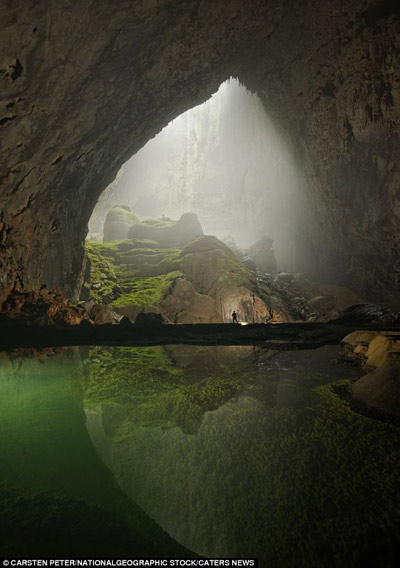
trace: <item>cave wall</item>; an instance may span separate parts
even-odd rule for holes
[[[17,287],[60,286],[71,296],[75,293],[84,255],[82,245],[90,215],[101,191],[112,181],[122,164],[173,118],[209,97],[228,76],[236,76],[259,95],[269,115],[286,137],[308,178],[310,207],[300,214],[310,216],[309,231],[298,235],[298,247],[315,251],[314,270],[322,277],[356,283],[371,297],[396,298],[400,207],[399,187],[400,173],[396,158],[399,145],[400,100],[399,79],[399,14],[395,2],[359,0],[304,1],[218,0],[211,2],[164,0],[126,0],[120,3],[90,0],[53,2],[19,0],[3,2],[0,8],[0,79],[2,86],[0,101],[0,300]]]
[[[270,58],[242,78],[255,89],[265,105],[286,131],[308,180],[310,202],[309,231],[298,234],[298,248],[308,249],[307,256],[314,251],[316,264],[309,267],[317,277],[346,284],[360,290],[369,299],[398,301],[400,259],[398,249],[400,234],[400,174],[399,163],[400,91],[399,57],[400,37],[399,3],[391,1],[369,2],[325,2],[317,4],[310,0],[301,4],[292,4],[292,17],[287,17],[280,33],[273,34],[269,43]]]

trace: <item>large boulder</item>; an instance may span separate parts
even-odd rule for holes
[[[139,219],[135,214],[131,212],[129,206],[116,206],[111,208],[107,214],[104,225],[103,238],[103,242],[108,242],[116,240],[122,240],[127,238],[130,228],[137,223],[139,223]]]
[[[338,311],[336,307],[335,300],[330,294],[325,296],[316,296],[310,299],[307,303],[308,307],[318,316],[324,319],[332,319],[338,316]]]
[[[217,315],[215,300],[210,296],[205,294],[201,294],[196,291],[192,283],[184,278],[178,278],[172,287],[170,292],[160,304],[161,309],[172,323],[212,323],[220,321]]]
[[[400,416],[400,353],[392,354],[382,366],[358,380],[350,386],[350,394],[355,401],[367,407],[397,416]]]
[[[262,291],[255,277],[245,267],[229,247],[213,236],[201,236],[189,243],[182,252],[180,267],[185,276],[192,284],[197,293],[210,296],[215,302],[215,313],[219,321],[231,321],[231,315],[233,310],[237,311],[241,321],[255,323],[263,323],[271,319],[271,314],[266,301],[265,295]]]
[[[105,304],[95,304],[90,311],[90,316],[96,325],[111,324],[115,323],[115,319],[114,314],[110,307]]]
[[[163,248],[179,248],[184,246],[190,241],[196,237],[203,234],[203,230],[196,214],[192,213],[187,213],[182,215],[178,221],[173,221],[166,218],[148,220],[134,225],[129,229],[128,236],[129,239],[149,239],[157,242]]]
[[[277,270],[277,263],[274,255],[273,244],[273,240],[265,234],[261,239],[251,246],[245,251],[245,256],[251,260],[259,271],[265,273],[275,273]]]
[[[162,325],[165,321],[164,317],[159,313],[142,311],[138,315],[135,320],[135,324],[147,326]]]
[[[349,322],[353,323],[358,322],[375,324],[396,325],[400,323],[400,310],[399,306],[384,304],[369,304],[365,303],[352,306],[343,311],[338,321]]]

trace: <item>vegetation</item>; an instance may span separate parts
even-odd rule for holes
[[[231,249],[217,238],[212,236],[199,236],[191,241],[183,250],[181,254],[182,258],[193,264],[196,263],[199,253],[211,253],[213,261],[213,270],[216,276],[217,283],[221,285],[227,284],[230,286],[244,286],[252,290],[253,288],[251,273],[235,255]]]
[[[154,305],[162,300],[168,292],[176,279],[182,276],[181,271],[174,271],[164,275],[145,278],[129,278],[129,276],[123,275],[120,284],[122,292],[120,296],[115,300],[111,302],[111,306],[117,308],[121,308],[132,305],[140,305],[145,307]]]
[[[87,351],[88,375],[82,376],[76,350],[70,349],[68,357],[47,359],[42,355],[26,364],[20,356],[3,360],[1,372],[1,450],[0,521],[3,528],[0,543],[2,556],[56,556],[70,552],[83,556],[128,557],[133,549],[136,555],[182,556],[167,537],[137,506],[127,503],[114,478],[171,534],[201,554],[210,557],[258,557],[262,566],[356,568],[364,566],[395,567],[400,546],[400,480],[397,473],[400,456],[400,428],[392,423],[377,421],[354,412],[346,401],[336,395],[331,384],[326,384],[328,371],[309,372],[300,353],[274,355],[275,361],[262,349],[250,375],[236,364],[246,354],[245,350],[222,372],[229,357],[221,360],[221,348],[214,347],[216,366],[210,365],[211,348],[110,348],[96,347]],[[87,434],[81,398],[83,388],[88,429],[100,455],[108,452],[110,472],[100,461]],[[287,395],[289,390],[307,392],[300,402]],[[271,401],[264,393],[271,385],[276,397]],[[339,376],[336,363],[328,376]],[[197,370],[190,366],[197,357]],[[335,388],[350,381],[335,382]]]
[[[317,388],[311,400],[303,406],[266,407],[255,399],[241,399],[207,415],[195,431],[173,429],[158,435],[156,422],[125,422],[125,431],[115,443],[114,451],[119,457],[119,466],[146,477],[146,488],[133,494],[145,500],[147,509],[157,518],[162,518],[166,528],[182,526],[191,518],[191,534],[177,530],[186,546],[203,555],[211,557],[226,554],[237,557],[248,555],[258,557],[261,565],[296,567],[329,567],[395,566],[400,546],[400,481],[397,475],[400,441],[400,430],[393,425],[376,422],[353,412],[346,403],[334,394],[330,384]],[[201,402],[208,387],[197,384],[184,396],[186,410]],[[170,412],[166,416],[178,418],[178,406],[166,405]],[[146,446],[146,466],[136,465]],[[135,473],[128,478],[135,489]],[[154,407],[154,419],[160,407]]]
[[[168,218],[159,218],[157,219],[151,219],[143,220],[141,224],[151,227],[157,228],[161,228],[173,226],[177,223],[176,222]]]
[[[128,499],[118,486],[113,476],[97,456],[87,432],[85,415],[82,406],[82,368],[77,349],[70,348],[58,353],[50,350],[32,355],[21,352],[2,358],[0,366],[0,383],[1,387],[0,408],[1,419],[0,442],[2,457],[0,464],[0,557],[65,557],[71,554],[83,557],[131,557],[135,555],[150,557],[171,555],[184,556],[188,553],[176,543],[137,506]]]
[[[107,243],[87,242],[86,247],[91,263],[91,298],[98,302],[105,301],[117,309],[139,306],[143,309],[157,309],[157,304],[165,298],[177,278],[186,278],[193,282],[196,290],[198,285],[202,288],[202,278],[210,285],[203,291],[212,295],[219,292],[228,296],[242,286],[261,297],[263,294],[250,272],[228,247],[216,238],[208,236],[201,236],[194,239],[183,249],[162,247],[154,240],[134,238]],[[201,281],[196,283],[196,279]]]
[[[115,308],[136,305],[151,306],[162,300],[170,288],[174,280],[183,275],[179,270],[179,250],[157,248],[157,243],[144,239],[133,239],[107,243],[87,242],[86,247],[91,263],[91,297],[100,303],[108,295],[112,294],[116,286],[119,290],[118,297],[110,302],[111,306]]]
[[[118,280],[118,268],[115,261],[118,250],[119,241],[115,241],[108,243],[100,243],[91,241],[87,241],[85,245],[91,264],[90,276],[92,285],[91,292],[91,298],[100,303],[106,295],[111,293]]]
[[[140,223],[140,220],[138,216],[124,207],[114,206],[108,211],[107,216],[107,220],[112,222],[117,221],[125,221],[132,225],[135,224]]]
[[[200,425],[204,414],[207,410],[214,410],[229,400],[239,391],[247,377],[232,377],[208,376],[194,384],[190,384],[184,371],[176,367],[162,346],[142,348],[92,348],[90,352],[90,371],[86,385],[85,402],[87,406],[119,407],[118,415],[123,419],[115,430],[114,439],[119,440],[131,436],[138,427],[149,427],[167,429],[178,426],[188,433],[194,433]],[[231,371],[230,375],[236,374]]]

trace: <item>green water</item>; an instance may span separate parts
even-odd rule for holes
[[[180,556],[193,553],[211,557],[259,557],[261,567],[394,566],[400,540],[399,427],[354,413],[332,390],[331,384],[357,377],[361,371],[340,361],[338,346],[308,351],[274,352],[252,347],[173,347],[64,349],[57,352],[3,354],[0,364],[0,480],[1,524],[7,527],[2,544],[2,553],[69,552],[114,556],[151,555]]]

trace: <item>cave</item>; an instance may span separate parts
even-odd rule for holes
[[[261,323],[265,321],[290,321],[298,317],[321,318],[324,314],[297,310],[279,300],[280,277],[276,273],[299,273],[300,268],[312,270],[314,258],[306,257],[297,240],[301,227],[309,222],[308,201],[302,177],[286,144],[267,115],[259,98],[236,79],[230,79],[222,84],[212,98],[174,119],[126,163],[100,197],[90,218],[86,249],[90,264],[90,279],[86,279],[82,291],[89,301],[108,302],[112,309],[134,321],[140,312],[150,310],[161,314],[166,321],[176,323],[204,323],[231,322],[233,310],[241,323]],[[308,308],[300,282],[293,282],[291,295]],[[258,285],[254,276],[271,273],[269,288]],[[253,271],[253,277],[244,275],[242,265]],[[356,303],[356,295],[348,291],[350,305]],[[167,277],[163,286],[158,280],[161,275]],[[140,290],[147,289],[147,298],[141,297]],[[192,239],[199,239],[196,244],[188,245]]]
[[[32,290],[45,283],[49,288],[60,287],[71,299],[76,295],[83,263],[83,242],[97,197],[113,179],[121,166],[166,124],[186,110],[206,100],[229,77],[238,77],[248,89],[257,93],[272,120],[285,135],[305,175],[312,208],[316,213],[313,223],[298,238],[315,256],[318,270],[325,278],[354,285],[369,299],[393,300],[397,299],[398,189],[399,173],[395,157],[398,146],[397,11],[391,2],[358,2],[317,5],[311,2],[301,6],[277,2],[219,3],[208,6],[192,3],[127,5],[116,10],[111,3],[103,2],[100,10],[84,10],[70,3],[64,9],[26,2],[3,7],[2,119],[1,299],[19,285]]]
[[[137,547],[143,557],[259,558],[260,565],[294,566],[293,547],[301,566],[390,566],[400,548],[398,509],[400,486],[391,473],[398,457],[399,378],[400,170],[400,7],[392,0],[330,0],[326,2],[283,0],[140,0],[54,3],[16,0],[0,6],[1,33],[0,162],[0,373],[5,427],[0,441],[6,464],[0,470],[0,495],[8,528],[0,546],[3,556],[50,557],[69,553],[69,542],[56,527],[69,526],[77,555],[129,558]],[[225,172],[241,165],[245,149],[235,149],[231,163],[218,153],[210,121],[202,117],[214,166],[206,184],[199,141],[192,155],[200,177],[187,170],[180,194],[178,158],[173,157],[168,185],[164,166],[154,183],[144,177],[157,168],[139,157],[188,116],[222,95],[252,109],[254,121],[247,132],[259,136],[251,149],[252,165],[229,198],[225,186],[236,185]],[[110,215],[129,227],[122,237],[96,239]],[[243,119],[233,102],[222,146],[226,148]],[[254,262],[254,243],[259,241],[277,257],[266,266]],[[157,258],[157,268],[134,264],[145,241],[147,257]],[[137,185],[130,204],[121,184],[128,173]],[[159,187],[174,191],[155,207],[153,223],[148,223]],[[173,231],[191,225],[197,230],[181,242]],[[232,211],[230,225],[221,221],[221,213]],[[121,299],[138,293],[133,307]],[[41,527],[34,525],[38,510],[44,517]],[[234,326],[236,309],[244,326]],[[277,512],[275,524],[266,504]],[[185,296],[191,308],[178,304]]]

